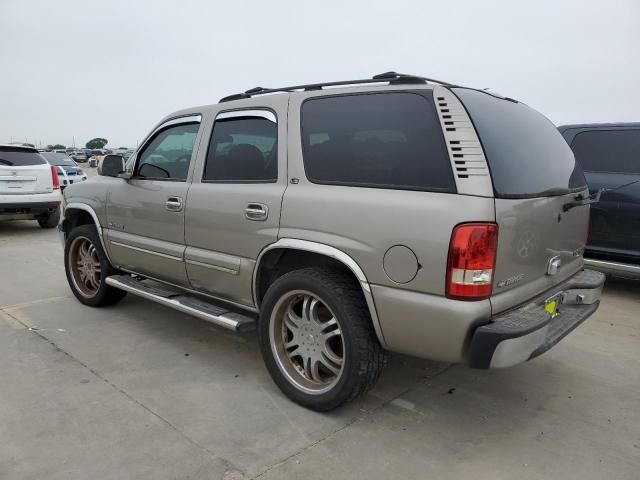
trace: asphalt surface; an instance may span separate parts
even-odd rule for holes
[[[285,479],[443,479],[466,478],[516,479],[639,479],[640,460],[640,282],[608,281],[599,312],[543,357],[507,370],[485,371],[392,355],[380,383],[368,395],[330,414],[312,413],[288,401],[272,382],[263,366],[255,334],[235,335],[207,323],[130,295],[117,306],[101,309],[87,308],[74,299],[65,280],[62,250],[55,230],[43,230],[34,222],[0,222],[0,479]]]

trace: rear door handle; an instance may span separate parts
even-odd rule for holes
[[[266,205],[259,203],[249,203],[244,211],[246,219],[256,221],[263,221],[267,219],[268,215],[268,208]]]
[[[182,198],[178,197],[170,196],[172,197],[168,197],[165,203],[167,210],[177,212],[182,211],[183,207],[183,202]]]

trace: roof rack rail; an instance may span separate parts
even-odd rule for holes
[[[375,75],[369,79],[328,82],[276,88],[255,87],[244,92],[227,96],[220,99],[219,103],[242,99],[251,98],[252,96],[272,93],[302,91],[320,90],[326,87],[345,86],[349,85],[368,84],[388,82],[393,85],[398,84],[416,84],[435,83],[450,87],[456,86],[454,84],[420,76],[399,73],[391,71]]]

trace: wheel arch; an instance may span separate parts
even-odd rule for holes
[[[110,261],[103,236],[102,227],[99,219],[94,209],[90,206],[86,204],[77,202],[71,202],[65,205],[63,217],[61,221],[61,225],[60,229],[63,236],[63,244],[72,229],[79,225],[94,224],[103,250],[109,261]]]
[[[379,321],[370,285],[363,270],[353,258],[344,252],[334,247],[324,244],[305,240],[284,238],[274,243],[269,245],[262,250],[257,258],[252,277],[252,291],[254,303],[258,309],[268,287],[277,276],[273,279],[267,278],[265,282],[264,274],[272,267],[278,264],[279,259],[287,252],[294,252],[302,254],[308,254],[304,257],[310,260],[310,255],[320,258],[328,259],[331,263],[344,269],[350,273],[359,284],[366,302],[376,334],[381,345],[386,346]],[[269,263],[275,260],[275,264]]]

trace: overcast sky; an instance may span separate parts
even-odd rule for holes
[[[492,89],[525,102],[547,115],[556,124],[586,122],[640,121],[640,0],[526,1],[345,1],[186,1],[0,0],[0,142],[28,140],[37,144],[57,143],[82,145],[95,136],[107,137],[110,146],[135,146],[163,115],[184,107],[217,102],[220,97],[256,86],[274,86],[367,77],[388,70],[422,75],[469,86]]]

